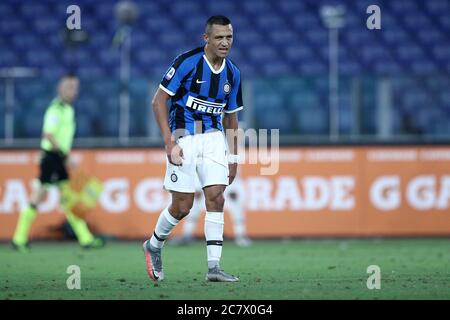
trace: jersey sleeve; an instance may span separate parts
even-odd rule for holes
[[[232,89],[226,105],[224,109],[225,114],[226,113],[233,113],[239,111],[243,109],[242,91],[241,84],[241,78],[239,70],[236,73]]]
[[[43,132],[46,133],[53,134],[56,132],[61,121],[61,114],[54,108],[48,108],[45,113],[44,117]]]
[[[187,62],[183,59],[177,58],[166,72],[161,82],[159,87],[164,91],[171,96],[174,96],[179,88],[184,77],[189,73],[191,68]]]

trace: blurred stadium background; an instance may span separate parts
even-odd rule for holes
[[[201,45],[204,23],[209,15],[220,14],[230,17],[235,31],[231,57],[242,71],[245,109],[239,116],[242,128],[280,129],[280,173],[270,177],[261,177],[257,167],[242,165],[242,177],[245,185],[248,234],[253,238],[364,236],[450,236],[450,0],[249,0],[239,1],[217,0],[133,0],[138,14],[132,25],[121,24],[116,15],[117,1],[1,0],[0,6],[0,239],[10,240],[21,206],[26,204],[31,181],[37,174],[37,155],[44,111],[54,96],[56,79],[69,70],[76,72],[82,81],[80,95],[75,104],[77,119],[76,156],[88,171],[101,178],[108,188],[97,211],[87,217],[95,232],[125,239],[141,239],[148,235],[167,199],[161,188],[165,166],[160,135],[151,110],[151,99],[163,74],[178,54]],[[238,295],[215,288],[211,296],[204,297],[204,288],[197,283],[193,290],[199,294],[191,296],[184,279],[150,294],[152,298],[288,298],[448,298],[448,238],[381,243],[376,241],[290,242],[280,253],[273,243],[255,243],[254,256],[230,246],[228,269],[238,265],[243,274],[257,265],[272,266],[268,261],[247,259],[263,259],[269,250],[283,262],[264,280],[249,275]],[[105,267],[115,265],[120,250],[124,269],[140,271],[138,245],[118,244],[119,251],[113,249],[87,259],[71,256],[65,248],[42,247],[40,253],[58,258],[57,266],[65,267],[67,259],[89,264],[99,273],[90,277],[100,280],[102,269],[126,282],[121,273]],[[32,238],[62,237],[54,227],[65,218],[57,209],[57,196],[51,192],[32,231]],[[365,267],[375,262],[383,265],[385,278],[392,286],[379,295],[367,293]],[[81,10],[81,31],[67,31],[67,6],[77,4]],[[19,279],[26,261],[2,250],[4,260],[22,266],[15,271],[3,266],[8,279]],[[381,7],[381,30],[367,30],[368,5]],[[168,254],[173,260],[198,256],[204,248],[197,245],[190,252],[173,248]],[[325,12],[337,14],[343,25],[336,29],[327,27]],[[32,297],[39,297],[37,286],[34,293],[20,287],[10,290],[12,299],[26,292]],[[145,277],[133,273],[129,290],[135,292]],[[197,278],[195,262],[190,261],[189,273],[182,269],[182,260],[177,268],[188,277]],[[89,296],[121,298],[117,290]],[[399,265],[413,265],[412,270],[401,272]],[[48,298],[59,297],[52,288],[48,288]],[[55,279],[56,270],[48,272],[45,279]],[[228,220],[225,235],[233,236]],[[202,228],[199,223],[197,234],[202,239]],[[48,267],[40,260],[40,272]],[[304,270],[300,279],[296,270]],[[357,281],[349,285],[345,278]]]
[[[344,25],[339,31],[339,97],[338,101],[339,141],[392,141],[396,139],[415,141],[448,139],[450,132],[450,93],[449,2],[445,0],[416,1],[412,0],[376,1],[381,8],[382,29],[370,31],[366,28],[366,8],[375,1],[309,1],[285,0],[275,2],[266,0],[226,1],[137,1],[138,17],[131,27],[129,129],[122,136],[146,138],[146,142],[159,143],[159,137],[150,113],[150,100],[157,83],[176,55],[202,44],[201,35],[206,17],[219,13],[230,16],[235,29],[235,42],[231,57],[239,66],[245,79],[246,111],[242,118],[244,126],[254,128],[280,128],[283,143],[327,141],[330,135],[329,96],[329,35],[320,15],[321,6],[338,4],[345,8]],[[23,139],[39,138],[43,111],[54,94],[55,79],[68,69],[75,70],[82,80],[81,94],[76,104],[79,127],[77,133],[78,138],[118,138],[121,124],[127,120],[119,98],[121,87],[120,75],[121,49],[113,44],[113,39],[121,27],[115,15],[115,1],[92,2],[80,0],[82,31],[72,33],[66,31],[67,7],[72,3],[65,1],[26,1],[4,0],[0,5],[0,35],[2,79],[0,106],[0,138]],[[15,80],[14,101],[9,107],[5,98],[5,68],[24,67],[35,71],[35,76]],[[11,130],[5,122],[9,113],[14,113],[14,124]],[[14,145],[27,142],[15,141]],[[96,140],[93,145],[103,142]]]

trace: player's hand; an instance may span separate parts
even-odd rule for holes
[[[237,163],[227,165],[229,166],[229,185],[231,185],[235,178],[237,173]]]
[[[184,160],[183,150],[178,144],[174,142],[170,142],[166,147],[166,151],[168,159],[168,161],[172,164],[176,166],[181,166],[182,164],[182,160]]]

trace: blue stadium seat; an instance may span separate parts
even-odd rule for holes
[[[314,54],[311,48],[307,45],[300,42],[291,46],[286,46],[288,47],[284,48],[287,59],[292,62],[298,63],[299,61],[306,60],[313,60],[314,58]]]
[[[319,17],[315,15],[308,11],[306,12],[301,12],[292,16],[291,16],[290,20],[295,30],[302,33],[306,31],[307,30],[314,30],[319,28],[323,28],[323,26],[319,19]]]
[[[75,137],[78,138],[78,137],[83,138],[91,137],[95,135],[93,119],[89,115],[81,113],[82,112],[77,112],[76,115],[76,130]]]
[[[287,111],[283,109],[275,110],[270,109],[263,112],[258,113],[256,116],[257,123],[258,125],[258,129],[279,129],[281,135],[291,134],[295,132],[295,127],[292,121],[292,115]]]
[[[248,53],[250,59],[260,65],[280,59],[280,54],[274,48],[263,45],[253,45],[253,46],[249,48]]]
[[[423,28],[429,29],[433,28],[433,25],[429,17],[420,11],[417,11],[417,12],[404,15],[403,21],[405,26],[408,31],[413,33],[417,31],[418,27]]]
[[[21,119],[20,121],[16,121],[24,134],[24,138],[25,137],[39,138],[41,136],[42,132],[43,118],[44,114],[39,110],[35,110],[31,109],[24,113],[23,117],[19,115]]]
[[[105,1],[106,2],[100,2],[95,5],[95,13],[96,15],[98,20],[103,22],[107,20],[111,20],[114,16],[114,6],[109,3]]]
[[[131,81],[129,89],[130,90],[130,94],[132,97],[136,97],[143,98],[147,97],[150,91],[150,89],[149,82],[144,79],[138,79],[140,80],[135,80]]]
[[[80,64],[78,68],[76,70],[77,75],[79,76],[81,80],[85,79],[100,78],[106,77],[105,71],[102,67],[97,64],[89,63],[85,63],[87,64]]]
[[[401,72],[402,71],[402,67],[396,62],[392,59],[387,59],[389,60],[380,60],[375,62],[373,70],[378,74],[383,75],[388,75],[397,74]]]
[[[8,67],[19,64],[20,60],[18,56],[12,51],[6,48],[2,48],[0,51],[0,66],[3,67]]]
[[[63,30],[64,26],[61,22],[56,19],[52,18],[52,16],[44,16],[42,17],[37,17],[34,21],[34,30],[36,30],[39,34],[44,35],[57,32],[61,30]],[[85,27],[85,20],[83,20],[83,27]]]
[[[15,36],[11,38],[12,44],[17,51],[21,52],[25,51],[27,52],[31,52],[36,49],[40,47],[40,42],[38,38],[38,37],[31,33],[24,33],[19,36]]]
[[[44,68],[58,61],[57,56],[55,56],[52,52],[48,50],[42,49],[43,50],[35,51],[28,51],[26,54],[26,60],[31,67],[40,67]]]
[[[259,87],[255,87],[256,91],[261,93],[255,97],[255,107],[262,112],[266,112],[265,111],[270,109],[274,110],[278,110],[283,108],[283,97],[276,92],[276,91],[268,89],[269,88]]]
[[[301,134],[328,134],[328,122],[329,122],[327,113],[325,109],[318,106],[316,107],[303,107],[299,109],[296,115],[298,128]]]
[[[130,136],[141,137],[146,136],[148,131],[148,127],[152,125],[157,125],[156,122],[150,122],[150,112],[152,112],[149,99],[146,97],[138,96],[134,96],[131,100],[130,116],[131,120],[130,131]]]
[[[4,113],[2,109],[1,102],[0,105],[0,133],[0,137],[2,140],[5,136],[5,122],[4,117],[5,117]]]
[[[439,97],[442,104],[448,113],[449,111],[450,113],[450,92],[448,91],[443,91],[440,93],[440,97]],[[449,125],[450,127],[450,124],[448,124]]]
[[[300,13],[305,11],[305,9],[306,3],[295,0],[285,0],[287,1],[282,1],[278,2],[277,7],[281,14],[289,16],[290,15],[296,15]]]
[[[367,30],[359,29],[357,29],[352,32],[345,33],[343,39],[343,41],[347,42],[351,47],[359,47],[367,43],[368,42],[367,40],[369,36],[370,38],[370,34],[367,33]],[[377,42],[371,42],[372,44]]]
[[[246,12],[253,15],[258,16],[272,11],[273,9],[271,2],[267,1],[253,0],[247,0],[240,3],[240,4],[245,11]]]
[[[113,41],[113,34],[108,32],[91,32],[89,35],[89,47],[93,49],[94,50],[103,48],[107,48],[111,46]],[[136,34],[132,32],[132,42],[133,44],[136,39]]]
[[[443,30],[443,31],[448,32],[450,31],[450,19],[448,19],[448,15],[443,15],[441,14],[437,19],[439,23]]]
[[[43,77],[46,79],[55,79],[55,80],[60,77],[67,72],[67,68],[61,65],[58,65],[54,64],[56,65],[47,66],[44,68],[40,68],[39,72],[39,76]]]
[[[434,15],[440,15],[444,12],[448,12],[450,8],[450,3],[446,0],[429,0],[424,2],[423,2],[429,13],[433,14]]]
[[[352,131],[353,120],[352,103],[351,98],[349,94],[341,94],[339,97],[339,132],[342,134],[350,134]]]
[[[269,77],[288,75],[289,75],[295,72],[293,71],[287,63],[280,59],[279,59],[272,63],[263,64],[262,68],[263,72],[263,74]]]
[[[385,47],[384,47],[380,45],[369,46],[369,45],[362,48],[360,54],[361,54],[362,62],[367,66],[373,65],[376,62],[381,60],[382,61],[391,57],[389,50]]]
[[[398,0],[394,1],[389,1],[389,5],[395,13],[403,14],[407,14],[413,12],[413,13],[418,12],[419,8],[416,2],[408,0]]]
[[[290,110],[294,113],[296,113],[305,108],[309,110],[312,109],[320,108],[320,103],[319,98],[316,92],[311,90],[305,91],[300,91],[300,90],[292,94],[290,101]]]
[[[82,115],[90,118],[93,119],[102,115],[102,111],[104,110],[104,106],[100,105],[98,100],[94,98],[87,95],[83,95],[85,96],[80,96],[75,103],[75,111],[77,115]]]
[[[145,25],[148,31],[153,32],[157,32],[154,34],[159,34],[161,30],[168,31],[174,30],[175,28],[175,21],[174,21],[169,17],[165,15],[160,16],[149,19],[145,19]],[[162,36],[164,35],[163,33]]]
[[[328,72],[328,68],[325,64],[320,61],[316,59],[312,60],[305,60],[300,62],[297,69],[299,73],[306,76],[310,76],[314,75],[323,74]]]
[[[328,45],[329,41],[329,37],[328,32],[325,28],[316,28],[318,29],[309,30],[305,31],[305,37],[312,43],[317,46],[321,46]]]
[[[445,44],[446,40],[446,38],[444,35],[440,30],[436,29],[421,29],[417,31],[417,36],[421,43],[425,45],[429,45],[440,44],[440,43]]]
[[[108,113],[103,116],[99,119],[98,120],[100,127],[101,136],[106,137],[118,137],[119,135],[119,115],[118,111],[113,113]]]
[[[236,8],[236,4],[232,1],[222,0],[215,0],[214,2],[210,1],[207,1],[206,4],[207,7],[209,12],[220,12],[224,15],[230,17],[234,26],[235,22],[234,16],[235,17],[237,12]]]
[[[388,46],[389,45],[394,45],[408,41],[410,37],[407,32],[404,29],[397,27],[390,29],[389,32],[384,32],[380,33],[381,36]]]
[[[431,133],[435,132],[434,126],[436,122],[440,119],[445,119],[445,116],[443,112],[437,108],[432,107],[428,106],[423,106],[415,109],[416,116],[414,116],[415,125],[425,133],[431,134]]]
[[[23,16],[28,18],[32,18],[41,17],[49,14],[51,10],[51,6],[47,5],[43,3],[35,2],[22,2],[20,5],[20,11]]]
[[[71,49],[66,49],[68,50],[63,51],[61,58],[63,64],[68,66],[73,65],[79,66],[84,65],[95,63],[96,63],[95,59],[90,52],[86,50],[75,49],[69,50]]]
[[[22,81],[17,82],[16,89],[16,94],[19,99],[22,99],[27,101],[31,101],[35,99],[42,99],[42,98],[46,99],[52,96],[56,93],[56,84],[52,84],[51,82],[38,81],[34,81],[33,79],[20,80]],[[47,100],[45,108],[50,102],[50,100]]]
[[[420,75],[433,74],[439,71],[439,70],[436,64],[428,59],[419,59],[411,63],[411,69],[416,75]]]
[[[404,44],[406,45],[401,45],[398,47],[397,54],[401,60],[402,60],[407,63],[409,63],[415,60],[420,59],[425,57],[423,49],[417,45],[413,44]]]
[[[25,33],[27,29],[26,27],[26,23],[24,22],[20,19],[6,15],[1,17],[0,21],[0,33],[6,36],[7,35],[16,37],[19,34]]]
[[[436,44],[432,49],[432,51],[436,60],[437,60],[440,62],[449,62],[450,60],[450,46],[447,44],[442,44]]]
[[[347,58],[343,58],[339,63],[339,71],[341,75],[347,75],[345,76],[352,75],[356,75],[354,76],[361,74],[363,69],[359,63],[353,60],[351,60]]]
[[[251,47],[255,44],[261,44],[263,40],[263,38],[260,33],[253,29],[249,29],[247,30],[243,30],[236,35],[237,39],[239,39],[241,46],[247,46]]]
[[[403,92],[403,98],[402,96],[403,102],[404,110],[410,113],[423,108],[427,108],[429,105],[430,99],[428,94],[421,90],[417,89],[415,90],[407,91]]]
[[[298,39],[298,35],[286,27],[282,27],[282,28],[272,30],[268,30],[268,36],[273,44],[277,46],[281,46],[286,47],[286,44],[296,43]]]
[[[119,91],[119,83],[111,79],[107,80],[103,79],[102,81],[94,81],[89,85],[91,85],[91,89],[95,94],[96,97],[100,99],[105,99],[105,100],[109,97],[118,97]]]
[[[257,16],[256,19],[256,24],[261,31],[265,32],[275,30],[286,29],[287,27],[286,23],[285,23],[283,18],[273,14],[269,12],[265,13],[267,14],[262,14]]]
[[[40,114],[41,118],[43,116],[46,110],[50,104],[54,97],[54,95],[50,95],[45,96],[41,95],[41,96],[36,97],[29,102],[31,103],[27,106],[26,112],[30,111],[31,112],[35,113]]]
[[[171,30],[167,30],[164,34],[160,36],[159,41],[163,48],[172,49],[176,49],[181,47],[179,46],[184,46],[186,37],[177,30],[173,29]]]
[[[12,16],[13,12],[12,6],[8,3],[0,3],[0,16],[4,17],[11,16]]]
[[[234,27],[237,33],[235,35],[239,40],[241,32],[252,28],[254,27],[249,21],[245,15],[243,15],[237,14],[231,18],[229,19],[232,19],[233,28]],[[230,3],[233,3],[231,2],[227,1]]]
[[[192,2],[180,0],[173,0],[175,1],[171,1],[171,10],[175,17],[183,19],[187,15],[191,15],[189,14],[201,12],[202,6],[199,2]]]
[[[276,90],[279,91],[280,95],[286,97],[291,97],[295,95],[296,93],[300,92],[311,91],[311,81],[308,80],[304,78],[292,77],[284,77],[277,81],[276,86]]]

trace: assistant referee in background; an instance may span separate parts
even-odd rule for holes
[[[73,193],[69,186],[69,174],[67,168],[68,157],[71,150],[76,127],[74,111],[72,104],[78,94],[79,88],[79,81],[78,77],[72,74],[67,74],[60,79],[58,86],[58,95],[51,103],[45,112],[41,145],[40,173],[38,181],[38,185],[34,187],[29,205],[21,211],[13,238],[12,243],[13,247],[19,251],[24,252],[29,251],[28,234],[32,224],[37,214],[38,205],[45,199],[47,192],[47,188],[52,185],[56,185],[59,189],[60,193],[60,204],[81,246],[87,248],[103,246],[103,241],[93,236],[89,230],[85,221],[71,213],[71,199],[73,199]]]

